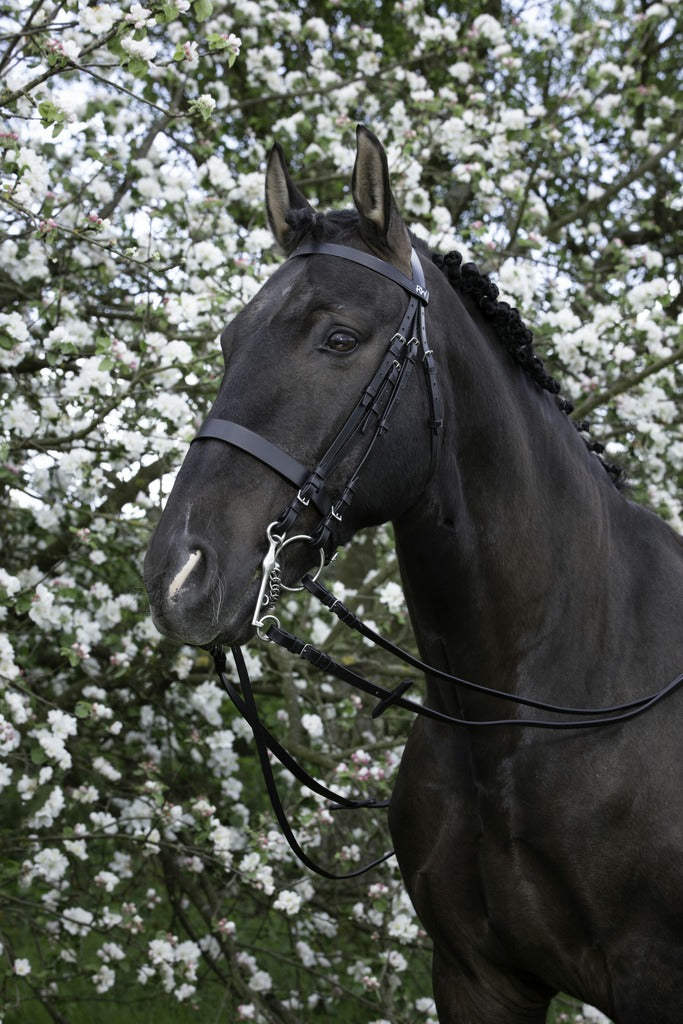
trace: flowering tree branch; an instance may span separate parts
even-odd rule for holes
[[[267,278],[276,260],[263,209],[263,169],[269,145],[277,138],[299,166],[299,181],[321,207],[347,205],[356,121],[368,122],[386,142],[396,193],[409,226],[435,251],[456,250],[490,268],[506,299],[520,308],[580,418],[592,412],[615,459],[634,451],[629,473],[635,492],[681,528],[681,306],[682,218],[677,38],[683,14],[677,6],[571,2],[543,27],[522,6],[476,0],[465,11],[413,1],[358,8],[273,0],[232,6],[200,0],[86,4],[9,1],[0,15],[3,128],[0,138],[0,478],[3,502],[3,555],[0,568],[0,825],[10,855],[0,867],[0,1000],[10,1017],[29,1017],[36,999],[59,1021],[83,1000],[181,1007],[200,1014],[214,997],[231,1020],[304,1024],[320,1018],[413,1024],[434,1022],[427,946],[391,860],[376,875],[341,889],[301,872],[274,825],[248,732],[216,682],[207,653],[176,647],[159,637],[148,615],[139,575],[146,541],[177,468],[221,378],[219,333]],[[257,646],[248,655],[264,717],[290,749],[333,787],[387,796],[408,727],[398,711],[373,722],[364,700]],[[405,647],[412,642],[389,531],[381,529],[340,557],[337,593]],[[382,812],[337,816],[283,774],[281,781],[297,835],[323,861],[343,870],[388,841]],[[397,669],[369,652],[304,594],[295,613],[342,660],[365,663],[373,678],[393,685]]]

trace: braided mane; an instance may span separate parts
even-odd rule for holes
[[[570,401],[561,396],[559,383],[549,374],[533,347],[533,333],[525,324],[518,310],[499,298],[499,290],[495,283],[472,262],[463,263],[460,252],[454,251],[446,254],[429,253],[433,262],[442,272],[455,290],[475,301],[483,317],[491,323],[498,339],[505,347],[511,357],[533,384],[555,396],[559,408],[569,416],[575,408]],[[286,218],[294,237],[292,246],[296,247],[308,235],[318,242],[338,239],[339,229],[354,229],[359,220],[355,210],[332,211],[322,215],[309,208],[291,210]],[[617,488],[623,488],[625,473],[619,465],[606,461],[602,456],[605,446],[584,436],[584,441],[589,451],[595,454]],[[590,425],[585,421],[573,423],[579,433],[585,433]],[[426,248],[412,235],[412,243],[422,251]]]
[[[431,254],[432,261],[444,274],[455,289],[474,299],[485,318],[491,322],[499,339],[505,344],[509,354],[535,384],[556,396],[559,407],[569,415],[573,410],[573,404],[559,395],[560,385],[546,370],[541,359],[534,353],[532,332],[524,323],[518,311],[506,302],[498,299],[499,290],[488,275],[483,274],[473,262],[463,264],[461,254],[455,250],[445,255]]]
[[[491,322],[498,338],[505,346],[513,361],[519,365],[534,384],[554,395],[559,408],[569,416],[574,411],[573,403],[560,395],[560,385],[547,371],[542,361],[535,353],[533,346],[533,334],[523,321],[517,309],[498,299],[499,290],[489,276],[481,272],[473,262],[463,264],[460,252],[453,251],[445,255],[431,253],[432,261],[444,274],[454,289],[474,299],[482,315]],[[596,455],[617,488],[623,487],[625,474],[623,468],[602,458],[605,447],[602,443],[584,438],[588,450]],[[588,421],[574,422],[577,431],[583,433],[589,429]]]

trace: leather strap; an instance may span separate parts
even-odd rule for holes
[[[220,647],[212,651],[217,671],[223,685],[234,704],[251,727],[268,795],[274,812],[284,836],[290,847],[302,863],[311,870],[325,878],[336,880],[343,880],[360,876],[392,856],[394,850],[389,850],[369,863],[345,873],[336,873],[320,866],[308,856],[295,837],[280,797],[268,751],[272,751],[290,772],[296,764],[295,776],[310,789],[325,797],[341,801],[341,807],[348,808],[383,806],[372,801],[351,801],[324,787],[301,769],[273,739],[261,722],[241,648],[235,645],[231,647],[244,697],[242,699],[227,678],[225,671],[225,656]]]
[[[216,418],[208,418],[202,425],[192,443],[205,438],[218,439],[241,449],[272,468],[285,479],[296,487],[301,488],[311,475],[309,470],[278,446],[245,427],[235,422]],[[321,514],[326,515],[331,509],[331,499],[321,486],[311,497]]]
[[[401,683],[392,691],[373,683],[350,668],[337,662],[324,652],[295,636],[276,623],[270,626],[266,634],[268,639],[313,665],[325,673],[366,693],[379,700],[374,717],[393,705],[439,722],[470,728],[490,728],[496,726],[509,726],[553,730],[575,730],[609,726],[630,720],[645,712],[671,694],[683,685],[683,672],[656,693],[625,704],[603,709],[590,709],[562,708],[499,691],[490,690],[456,677],[450,677],[427,665],[421,665],[429,674],[449,679],[453,683],[482,691],[506,701],[535,707],[550,712],[585,716],[610,714],[610,717],[587,717],[576,720],[549,720],[514,718],[504,718],[487,720],[467,719],[451,715],[404,697],[405,687]],[[422,664],[418,660],[404,657],[404,661],[417,667]]]
[[[491,722],[465,721],[425,710],[407,700],[401,706],[439,720],[449,720],[455,724],[479,725],[510,724],[554,729],[604,726],[632,718],[647,710],[683,685],[683,673],[656,692],[623,704],[590,708],[569,707],[556,705],[494,689],[448,673],[428,664],[389,641],[358,617],[318,581],[306,574],[302,581],[306,590],[339,618],[345,625],[359,633],[365,638],[424,674],[497,699],[551,713],[587,717],[587,721],[568,722],[564,721],[548,722],[533,720],[495,720]],[[269,636],[273,641],[345,682],[357,685],[359,677],[351,669],[341,668],[327,655],[278,627]],[[379,687],[364,680],[361,689],[375,697],[383,696]],[[383,693],[394,698],[388,703],[398,703],[391,690]]]
[[[406,291],[417,298],[426,305],[429,300],[429,293],[424,284],[424,280],[413,280],[392,265],[372,255],[350,247],[333,243],[323,242],[306,241],[291,254],[290,258],[311,254],[335,256],[360,265],[393,281],[398,284]],[[414,249],[411,253],[411,263],[415,275],[415,263],[419,263]]]
[[[325,786],[303,769],[293,757],[263,724],[254,707],[243,698],[227,676],[227,665],[225,652],[220,645],[216,644],[205,648],[214,660],[214,666],[223,686],[236,709],[253,730],[258,729],[260,738],[271,753],[295,778],[310,790],[332,803],[338,809],[357,809],[367,807],[381,807],[386,805],[386,801],[376,801],[372,799],[357,800],[345,796]],[[241,649],[233,647],[232,650],[243,692],[251,694],[252,690]]]

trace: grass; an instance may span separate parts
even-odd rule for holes
[[[91,999],[71,1003],[59,1011],[65,1024],[187,1024],[194,1021],[203,1024],[233,1024],[229,1017],[222,1013],[219,1005],[195,1010],[191,1007],[169,1002],[156,996],[145,1002],[123,1003],[106,1002],[101,999]],[[18,1011],[6,1011],[2,1018],[3,1024],[55,1024],[55,1018],[36,1002],[22,1005]]]
[[[148,1001],[129,1003],[109,1003],[99,999],[89,999],[74,1003],[64,1011],[63,1020],[69,1024],[146,1024],[186,1024],[199,1021],[203,1024],[234,1024],[219,1002],[212,998],[212,1006],[203,1004],[198,1010],[156,997]],[[55,1024],[55,1019],[37,1003],[24,1006],[20,1011],[7,1011],[3,1018],[3,1024]],[[561,995],[552,1004],[547,1019],[547,1024],[573,1024],[581,1010],[581,1003]]]

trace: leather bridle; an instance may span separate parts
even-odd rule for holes
[[[217,439],[242,449],[275,471],[297,489],[296,495],[271,526],[271,534],[283,537],[291,530],[301,513],[312,504],[321,516],[319,524],[307,537],[310,544],[323,550],[328,561],[336,548],[335,533],[350,505],[361,473],[378,440],[387,432],[393,412],[398,405],[417,359],[421,357],[429,398],[430,459],[427,480],[433,475],[438,454],[438,441],[442,425],[441,403],[433,354],[428,345],[424,310],[429,298],[420,261],[414,248],[411,253],[412,279],[392,265],[370,254],[347,246],[330,243],[306,241],[296,249],[289,259],[310,256],[331,256],[355,263],[400,285],[410,296],[403,318],[372,378],[336,436],[313,469],[308,469],[277,445],[236,422],[213,417],[204,422],[194,440]],[[345,456],[361,436],[370,437],[359,462],[334,501],[328,492],[328,482]]]
[[[289,258],[317,255],[332,256],[356,263],[400,285],[410,295],[406,312],[376,372],[338,433],[312,471],[275,444],[236,422],[211,417],[205,421],[194,440],[218,439],[247,452],[286,479],[298,492],[267,530],[268,548],[262,564],[262,579],[252,623],[261,638],[285,648],[326,673],[378,700],[371,716],[376,717],[394,705],[439,722],[467,728],[511,726],[555,730],[589,729],[623,723],[650,709],[683,684],[683,672],[655,693],[624,704],[600,708],[563,707],[501,691],[458,677],[427,664],[383,638],[317,582],[317,575],[336,548],[335,525],[341,521],[351,504],[360,475],[379,438],[386,432],[417,359],[421,357],[429,399],[430,459],[427,482],[435,471],[443,422],[435,360],[427,342],[425,311],[429,298],[420,261],[414,249],[411,254],[412,279],[388,263],[360,250],[338,244],[306,241]],[[404,697],[413,680],[404,679],[392,691],[382,688],[285,629],[270,611],[283,589],[305,589],[318,599],[349,628],[426,675],[513,704],[533,708],[563,719],[516,718],[481,720],[458,718]],[[294,852],[306,866],[327,878],[352,878],[386,859],[391,851],[364,867],[340,876],[312,862],[296,840],[279,797],[270,759],[271,754],[313,792],[335,802],[337,809],[384,806],[386,802],[349,799],[322,786],[285,751],[260,720],[241,648],[234,645],[232,650],[242,690],[242,697],[227,677],[225,653],[219,643],[207,646],[227,694],[252,728],[270,800],[284,834]],[[300,587],[284,587],[279,560],[284,549],[294,542],[305,542],[320,550],[320,568],[315,575],[305,574]],[[361,435],[370,437],[352,474],[335,499],[330,496],[327,482]],[[313,504],[321,519],[310,534],[289,534],[300,515]]]

